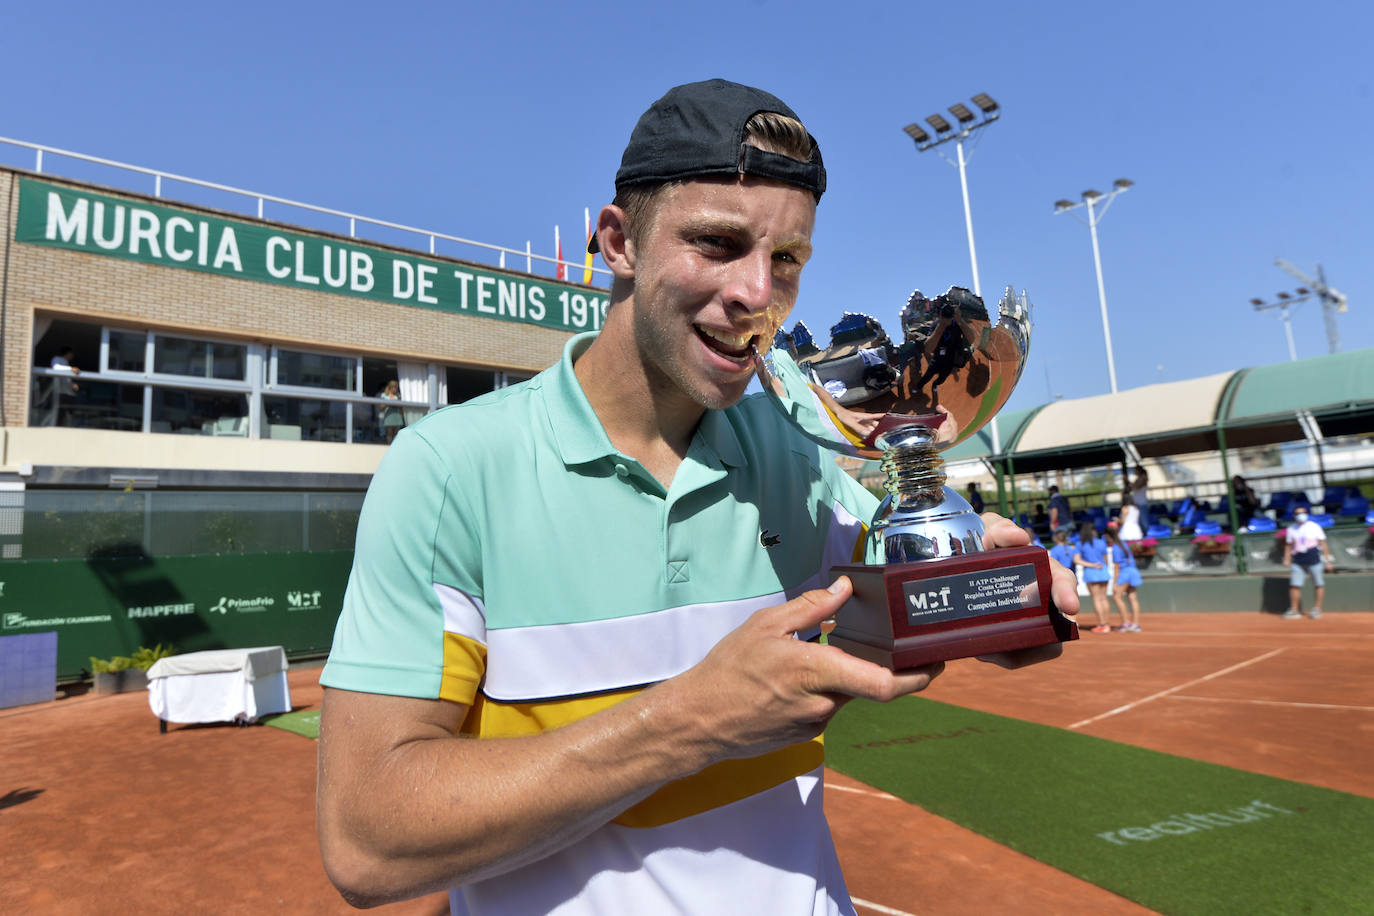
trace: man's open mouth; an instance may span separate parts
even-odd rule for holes
[[[753,357],[753,343],[757,334],[722,331],[698,325],[693,325],[699,337],[713,351],[729,359],[740,362]]]

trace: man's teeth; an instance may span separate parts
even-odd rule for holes
[[[699,331],[705,336],[720,343],[728,349],[737,350],[744,348],[753,338],[754,334],[737,334],[720,331],[704,327],[699,327]]]

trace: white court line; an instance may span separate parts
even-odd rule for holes
[[[1169,695],[1186,688],[1232,672],[1255,663],[1268,659],[1284,651],[1284,648],[1280,648],[1205,676],[1151,695],[1096,716],[1081,721],[1068,726],[1069,729],[1075,729],[1129,710],[1148,702]]]
[[[915,914],[863,900],[855,897],[851,897],[851,902],[858,908],[871,910],[891,916],[915,916]]]
[[[861,794],[884,799],[894,800],[898,800],[897,797],[885,792],[875,790],[858,788],[827,783],[826,788],[827,791],[833,790]]]
[[[1309,703],[1290,701],[1275,701],[1239,698],[1223,698],[1188,696],[1179,695],[1172,698],[1176,700],[1190,700],[1207,702],[1230,703],[1243,703],[1247,704],[1343,710],[1374,712],[1374,707],[1330,704]]]

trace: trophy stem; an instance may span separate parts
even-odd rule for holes
[[[871,527],[871,535],[881,542],[881,554],[888,563],[938,559],[983,551],[984,527],[980,518],[960,495],[945,485],[947,474],[935,443],[935,432],[924,424],[896,428],[881,435],[878,442],[884,453],[881,466],[887,475],[885,487],[889,495],[882,503]]]
[[[885,453],[880,466],[887,476],[884,488],[898,506],[910,501],[910,497],[929,494],[942,488],[947,480],[943,461],[931,440],[919,440],[911,443],[895,446]]]

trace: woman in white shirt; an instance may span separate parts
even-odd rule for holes
[[[1141,510],[1132,500],[1132,493],[1129,487],[1122,492],[1122,506],[1120,517],[1119,538],[1127,543],[1142,540],[1144,536],[1141,524]]]

